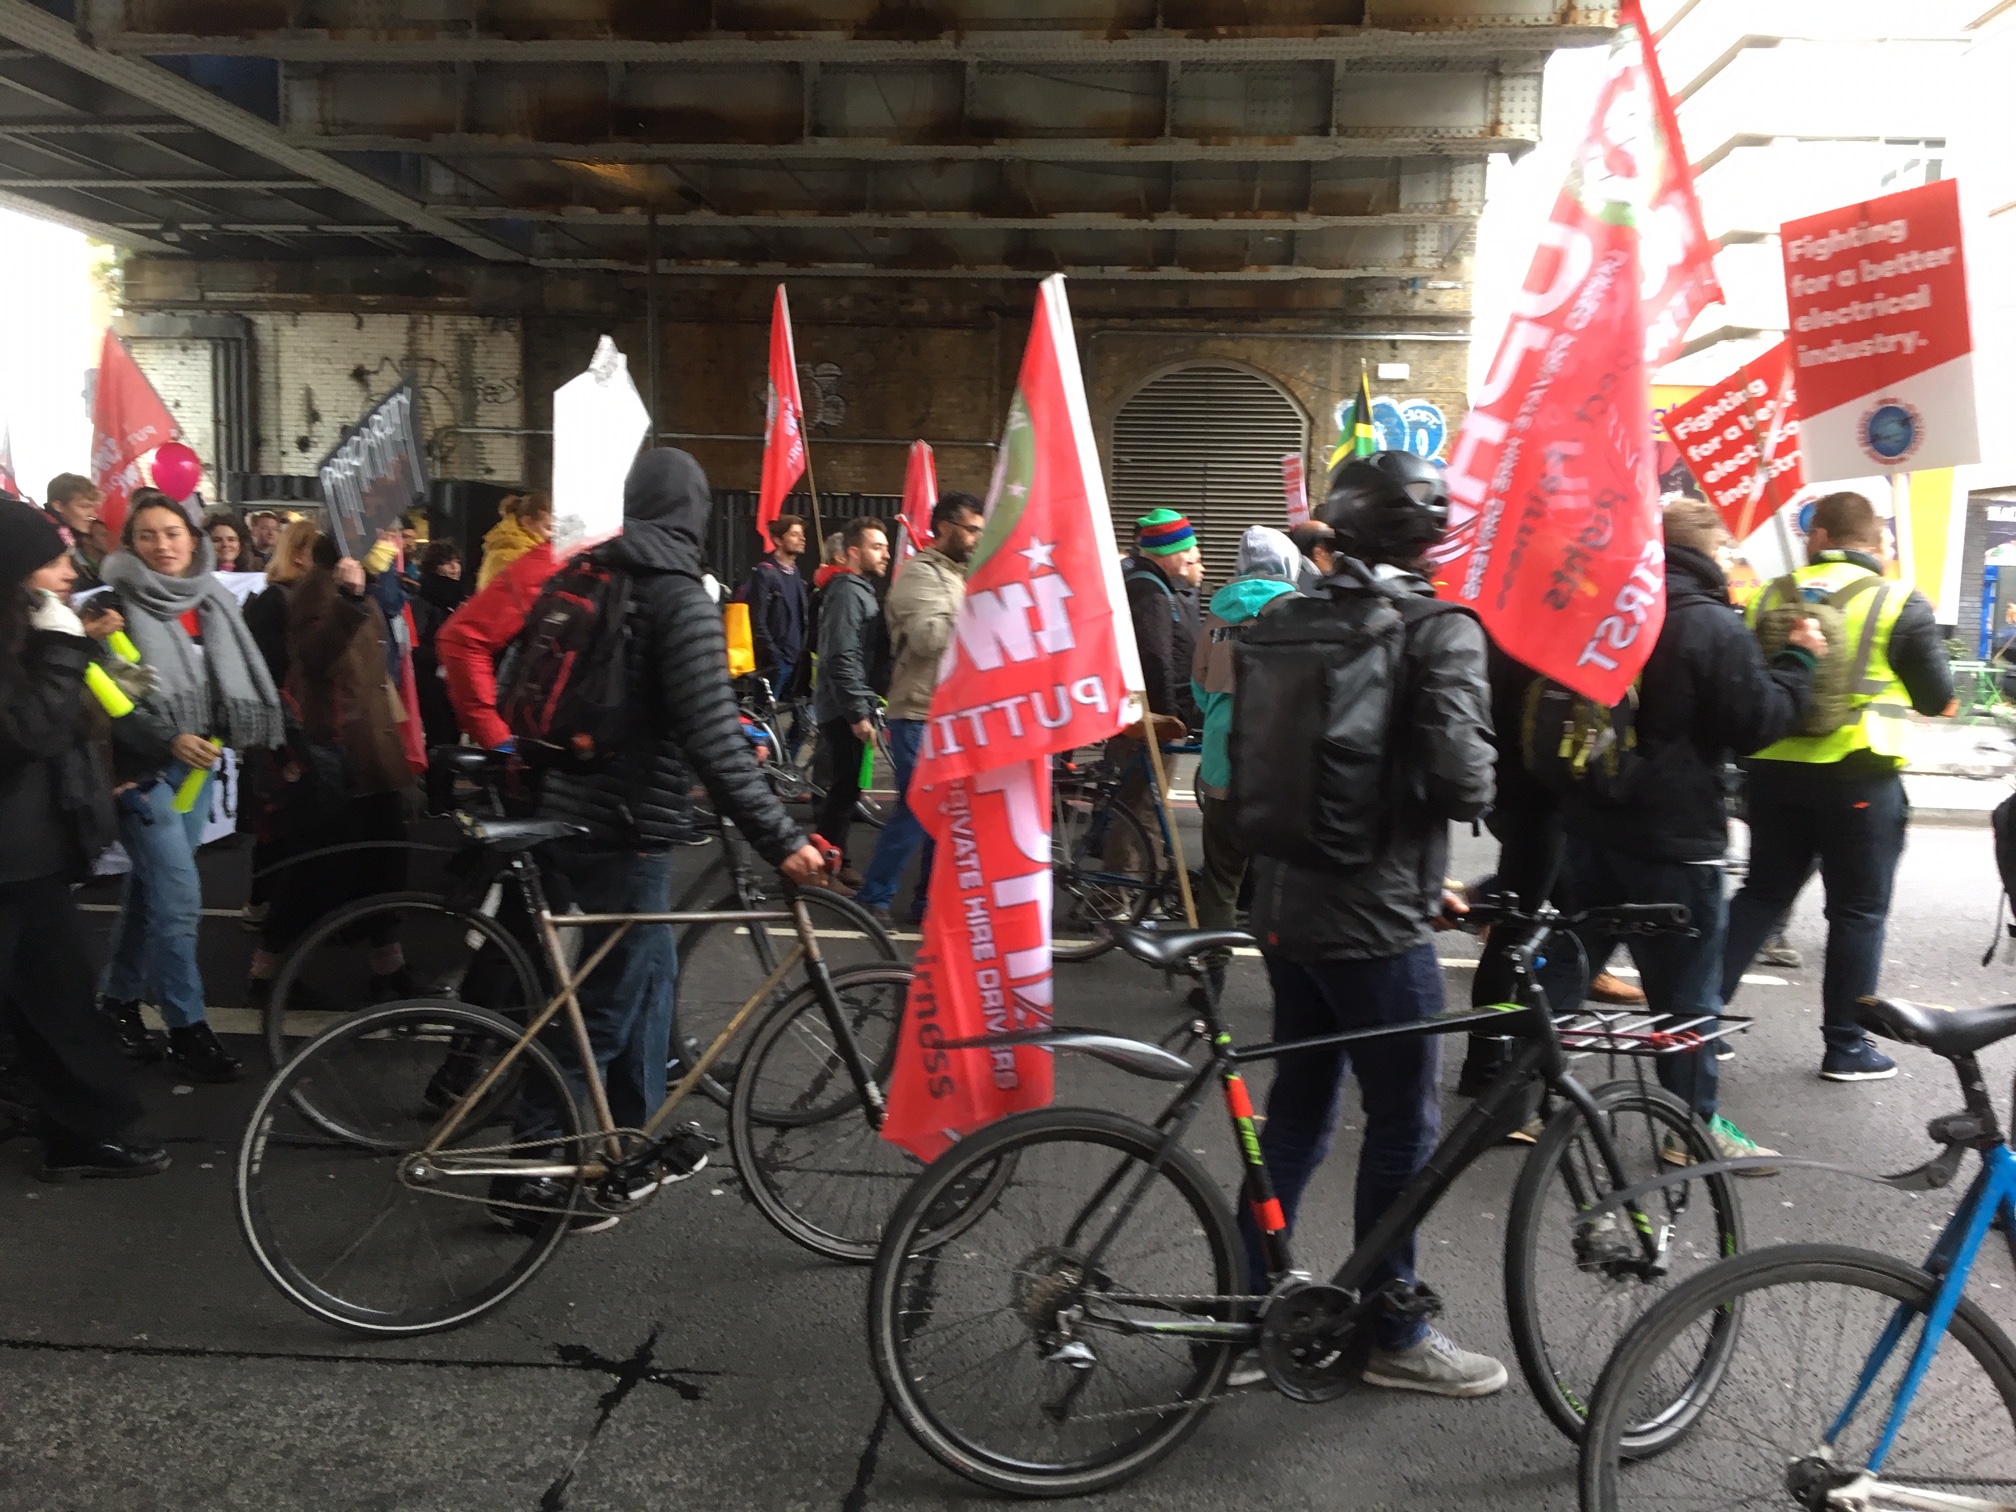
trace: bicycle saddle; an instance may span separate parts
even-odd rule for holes
[[[1108,926],[1114,942],[1128,954],[1160,971],[1190,972],[1192,960],[1216,950],[1253,947],[1257,942],[1253,936],[1242,931],[1221,929],[1217,930],[1160,929],[1144,924],[1114,924]]]
[[[1864,997],[1857,1004],[1856,1017],[1861,1026],[1884,1038],[1922,1047],[1947,1058],[1970,1055],[2016,1033],[2016,1002],[1959,1011],[1893,999]]]
[[[429,754],[430,765],[436,769],[473,779],[481,776],[502,765],[502,760],[496,753],[472,747],[436,747]]]
[[[483,818],[467,820],[464,827],[470,838],[495,852],[507,854],[518,853],[548,842],[585,835],[585,827],[557,820],[542,819]]]

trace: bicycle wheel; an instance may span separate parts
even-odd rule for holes
[[[1974,1302],[1963,1298],[1867,1499],[1837,1500],[1828,1493],[1858,1476],[1885,1427],[1897,1386],[1915,1351],[1937,1283],[1917,1267],[1877,1254],[1833,1245],[1789,1245],[1736,1257],[1669,1292],[1627,1335],[1601,1378],[1579,1465],[1583,1509],[1666,1508],[2004,1507],[2016,1505],[2016,1348]],[[1736,1315],[1739,1343],[1714,1381],[1692,1375],[1701,1337]],[[1904,1329],[1848,1424],[1834,1429],[1879,1341],[1895,1323]],[[1635,1463],[1626,1439],[1635,1426],[1661,1414],[1675,1426],[1657,1456]],[[1928,1490],[1952,1501],[1891,1499],[1881,1488]]]
[[[1156,853],[1141,822],[1132,813],[1111,804],[1099,805],[1086,793],[1058,791],[1053,794],[1053,958],[1064,961],[1089,961],[1113,947],[1106,925],[1139,923],[1160,890],[1149,859]],[[1109,854],[1122,864],[1108,865]]]
[[[711,1045],[749,996],[797,943],[794,925],[788,920],[765,924],[697,923],[686,926],[679,936],[674,1061],[668,1072],[677,1081],[682,1052],[697,1054]],[[902,955],[887,929],[854,901],[828,889],[806,889],[802,893],[830,971],[836,973],[867,965],[899,962]],[[702,1080],[698,1089],[725,1111],[729,1106],[740,1056],[733,1045]],[[798,977],[786,977],[757,1011],[756,1023],[793,994]],[[732,892],[711,906],[714,911],[743,911],[747,906]],[[758,899],[756,907],[769,907],[768,900]]]
[[[1681,1100],[1660,1088],[1619,1081],[1592,1092],[1622,1164],[1622,1186],[1612,1176],[1583,1114],[1570,1103],[1552,1117],[1523,1165],[1509,1215],[1504,1267],[1508,1314],[1520,1366],[1543,1411],[1571,1441],[1580,1438],[1598,1375],[1620,1338],[1673,1284],[1742,1249],[1743,1238],[1735,1178],[1726,1173],[1660,1189],[1641,1198],[1637,1207],[1660,1241],[1658,1261],[1648,1264],[1632,1215],[1621,1211],[1578,1230],[1574,1217],[1611,1193],[1672,1170],[1660,1157],[1665,1139],[1680,1141],[1697,1162],[1718,1158],[1704,1129]],[[1705,1335],[1696,1374],[1708,1379],[1733,1345],[1732,1330]]]
[[[1164,1456],[1197,1426],[1229,1370],[1234,1346],[1124,1330],[1122,1323],[1237,1318],[1245,1304],[1245,1258],[1227,1201],[1194,1157],[1133,1120],[1094,1109],[1052,1109],[1011,1117],[956,1145],[928,1168],[892,1215],[870,1275],[870,1349],[885,1396],[918,1443],[949,1469],[983,1486],[1026,1496],[1081,1495],[1115,1486]],[[934,1228],[949,1198],[991,1164],[1012,1166],[1012,1175],[984,1209],[968,1213],[955,1239]]]
[[[517,1227],[498,1220],[487,1205],[492,1178],[412,1171],[407,1158],[424,1147],[457,1095],[441,1093],[444,1073],[466,1090],[519,1038],[519,1027],[494,1014],[454,1002],[407,1002],[361,1012],[330,1028],[296,1056],[263,1092],[241,1142],[236,1177],[239,1224],[258,1264],[286,1296],[309,1312],[348,1329],[376,1335],[413,1335],[451,1328],[493,1309],[531,1278],[560,1242],[582,1187],[578,1177],[559,1181],[551,1208],[520,1209]],[[499,1159],[534,1154],[514,1144],[512,1113],[525,1089],[537,1088],[562,1119],[562,1149],[579,1150],[580,1117],[556,1062],[536,1043],[523,1050],[503,1083],[482,1099],[443,1147],[444,1155],[490,1153]],[[341,1117],[308,1119],[299,1110],[303,1102]]]
[[[872,1259],[886,1221],[924,1163],[882,1138],[866,1110],[811,983],[804,982],[760,1022],[752,1035],[735,1084],[729,1122],[731,1149],[744,1186],[760,1211],[791,1240],[829,1258],[858,1263]],[[838,974],[832,984],[845,1022],[878,1085],[886,1087],[912,970],[907,966],[873,966]]]

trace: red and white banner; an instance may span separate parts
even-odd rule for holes
[[[947,1050],[944,1043],[992,1033],[1046,1028],[1051,1012],[1050,754],[1108,738],[1136,719],[1142,678],[1061,275],[1042,284],[954,634],[943,664],[907,801],[938,842],[923,933],[882,1134],[923,1158],[933,1158],[956,1138],[1007,1114],[1048,1104],[1052,1094],[1050,1052],[1028,1048]]]
[[[923,440],[914,440],[909,449],[901,508],[902,540],[901,556],[905,560],[914,555],[932,538],[931,516],[938,496],[934,455],[931,447]]]
[[[19,484],[12,455],[11,436],[11,426],[0,427],[0,489],[17,498],[26,498]]]
[[[771,329],[765,439],[757,517],[757,527],[767,541],[769,524],[782,512],[783,501],[806,470],[806,445],[801,394],[785,286],[781,284],[776,288]]]
[[[94,396],[91,478],[103,495],[98,516],[115,540],[122,527],[130,492],[146,483],[140,461],[179,433],[175,421],[122,342],[109,328],[103,339]]]
[[[1754,528],[1794,498],[1805,482],[1788,344],[1780,343],[1727,378],[1663,412],[1663,424],[1689,469],[1737,541],[1746,540]]]
[[[1290,527],[1306,523],[1311,518],[1307,486],[1305,460],[1302,453],[1283,454],[1281,463],[1287,518]]]
[[[1780,227],[1805,470],[1817,481],[1959,465],[1979,461],[1971,337],[1957,183],[1948,179],[1784,224]]]
[[[1606,705],[1620,701],[1648,656],[1664,618],[1665,587],[1647,372],[1676,354],[1695,315],[1722,297],[1670,101],[1636,0],[1625,0],[1593,120],[1557,201],[1490,372],[1463,423],[1448,469],[1452,530],[1435,555],[1438,592],[1475,610],[1494,639],[1512,657]]]

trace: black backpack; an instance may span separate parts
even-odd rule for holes
[[[547,581],[504,661],[497,704],[499,713],[511,730],[520,756],[530,765],[588,771],[602,766],[622,742],[627,729],[625,652],[631,584],[628,574],[599,560],[593,551],[572,558]]]
[[[1560,797],[1579,795],[1599,806],[1619,806],[1633,797],[1646,761],[1639,751],[1636,724],[1639,705],[1639,683],[1634,680],[1623,701],[1607,707],[1545,677],[1534,677],[1521,702],[1520,748],[1522,765],[1544,789]]]
[[[1376,859],[1399,791],[1393,744],[1410,696],[1402,675],[1405,646],[1414,627],[1441,613],[1468,611],[1428,597],[1388,591],[1368,579],[1361,587],[1329,588],[1323,596],[1279,599],[1249,624],[1234,650],[1233,714],[1227,743],[1230,766],[1228,798],[1239,843],[1250,854],[1322,871],[1352,870]]]

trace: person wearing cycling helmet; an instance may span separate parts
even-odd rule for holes
[[[1432,932],[1449,926],[1463,905],[1443,891],[1450,821],[1475,818],[1493,801],[1493,762],[1484,630],[1470,613],[1421,605],[1434,597],[1423,557],[1447,530],[1448,500],[1440,469],[1409,453],[1385,452],[1341,465],[1314,523],[1294,533],[1322,575],[1310,597],[1333,601],[1340,616],[1361,612],[1366,594],[1394,599],[1405,624],[1401,664],[1394,677],[1395,720],[1383,764],[1390,796],[1372,860],[1349,868],[1317,867],[1258,857],[1251,919],[1274,993],[1274,1039],[1288,1040],[1424,1020],[1443,1010],[1443,985]],[[1440,1135],[1439,1039],[1410,1036],[1288,1055],[1279,1061],[1260,1144],[1288,1223],[1331,1142],[1347,1070],[1356,1071],[1366,1115],[1353,1215],[1361,1240],[1424,1164]],[[1508,1373],[1498,1360],[1462,1349],[1430,1326],[1411,1235],[1367,1281],[1371,1288],[1391,1287],[1363,1376],[1369,1384],[1460,1397],[1482,1396],[1503,1388]],[[1265,1269],[1250,1214],[1244,1220],[1256,1283],[1265,1286]]]

